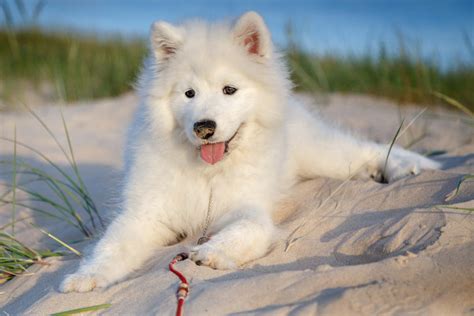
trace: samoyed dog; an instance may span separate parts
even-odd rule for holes
[[[300,180],[322,176],[340,179],[352,177],[383,180],[391,182],[424,169],[439,168],[438,163],[400,148],[393,148],[388,163],[384,168],[388,146],[360,139],[324,123],[295,101],[292,95],[288,72],[279,54],[274,50],[269,31],[260,15],[249,11],[232,24],[210,24],[194,21],[178,26],[159,21],[152,26],[150,41],[151,52],[140,77],[138,92],[141,102],[131,129],[126,154],[126,174],[121,211],[109,227],[89,258],[84,261],[77,272],[66,277],[61,286],[63,292],[77,291],[82,292],[109,285],[122,279],[152,256],[156,249],[176,242],[185,236],[201,236],[204,230],[207,238],[189,251],[190,259],[198,264],[218,269],[234,269],[245,263],[265,255],[271,245],[275,230],[271,217],[271,211],[282,196]]]

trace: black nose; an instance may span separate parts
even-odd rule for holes
[[[202,120],[195,123],[194,124],[193,128],[195,133],[199,138],[203,139],[207,139],[211,137],[214,133],[216,128],[216,122],[211,120]]]

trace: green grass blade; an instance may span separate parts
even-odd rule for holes
[[[470,212],[474,212],[474,208],[465,207],[461,207],[445,205],[438,205],[439,207],[451,209],[457,210],[461,210]]]
[[[56,202],[44,195],[37,192],[35,192],[25,188],[19,187],[20,190],[30,195],[33,201],[40,202],[48,204],[54,208],[55,209],[61,212],[65,212],[67,214],[71,215],[76,212],[73,210],[75,209],[71,209],[60,204]]]
[[[28,253],[31,255],[27,257],[41,258],[40,254],[36,251],[28,247],[18,240],[9,234],[5,232],[0,232],[0,237],[2,237],[7,240],[10,240],[14,245],[18,247],[22,250],[25,250],[20,252],[21,255],[25,255]]]
[[[74,222],[73,222],[67,218],[59,216],[55,214],[45,210],[41,208],[36,207],[23,203],[17,203],[17,205],[23,207],[27,208],[31,210],[47,216],[50,217],[63,221],[71,225],[80,231],[87,236],[85,232],[81,229],[80,225],[79,225]],[[12,202],[0,198],[0,202],[2,202],[10,204]]]
[[[458,109],[466,114],[471,118],[474,119],[474,112],[462,104],[458,101],[444,94],[437,91],[432,91],[431,93],[435,96],[441,99],[447,103],[448,104]]]
[[[445,196],[445,201],[449,201],[455,198],[459,193],[461,187],[464,182],[471,179],[474,179],[474,175],[465,175],[459,180],[457,185],[456,188]]]
[[[86,194],[81,188],[77,186],[73,186],[69,183],[64,182],[64,181],[45,172],[39,169],[34,167],[26,162],[21,161],[16,163],[20,163],[22,168],[27,170],[20,171],[20,173],[29,175],[33,175],[37,176],[41,179],[47,181],[51,183],[59,184],[65,187],[61,188],[61,192],[65,193],[76,202],[82,206],[86,211],[87,205],[82,204],[87,202],[84,194]],[[0,164],[9,164],[12,162],[6,161],[0,161]],[[82,199],[80,200],[78,199],[78,195]],[[76,193],[77,195],[73,194]]]
[[[57,237],[53,235],[45,230],[32,223],[29,224],[31,225],[39,230],[44,234],[61,245],[62,246],[66,248],[78,256],[81,256],[81,253],[77,250],[63,241]]]
[[[397,140],[401,130],[404,123],[404,119],[402,119],[402,121],[397,130],[390,144],[385,161],[382,175],[385,176],[389,158],[391,151],[396,141]]]
[[[25,188],[20,188],[34,198],[35,201],[46,203],[52,206],[57,210],[61,212],[64,212],[73,217],[77,222],[84,234],[88,237],[92,236],[92,232],[87,228],[77,212],[76,212],[74,208],[70,203],[66,195],[67,194],[85,210],[90,217],[93,216],[80,188],[76,186],[74,187],[67,183],[47,174],[40,170],[35,168],[28,164],[23,162],[22,165],[24,169],[28,169],[28,171],[23,171],[23,173],[37,176],[44,181],[47,186],[65,203],[65,206],[57,203],[44,195],[32,191]],[[72,190],[81,197],[79,198],[66,188],[68,188]],[[5,163],[5,161],[0,161],[0,163]],[[60,187],[60,185],[64,185],[66,187]]]
[[[45,155],[38,150],[22,142],[17,141],[17,145],[18,145],[27,149],[33,152],[39,156],[47,162],[63,176],[68,180],[68,182],[77,187],[80,189],[80,188],[74,180],[61,168]],[[13,142],[13,140],[5,137],[0,137],[0,139],[5,141],[12,142]]]
[[[11,203],[12,209],[12,235],[15,235],[16,210],[16,196],[17,176],[17,156],[16,135],[16,127],[15,125],[14,132],[14,137],[13,164],[13,168],[12,189],[12,205]]]
[[[37,178],[31,179],[23,183],[22,187],[28,184],[36,182],[42,182],[46,184],[58,197],[61,200],[66,204],[68,210],[68,214],[71,215],[76,212],[70,202],[68,198],[69,197],[84,209],[87,211],[89,210],[82,199],[73,193],[80,194],[75,188],[70,186],[69,184],[62,181],[49,175],[36,172],[24,171],[20,173],[32,176],[37,176]],[[7,190],[0,198],[0,202],[5,201],[5,196],[7,196],[11,190]],[[90,212],[87,213],[90,215]]]
[[[79,214],[75,210],[69,202],[65,196],[64,198],[66,202],[66,206],[60,204],[52,200],[46,196],[42,194],[29,190],[25,188],[21,188],[22,191],[30,195],[34,201],[38,202],[45,203],[51,206],[55,209],[62,213],[73,217],[77,222],[77,224],[81,226],[84,230],[88,232],[87,235],[90,238],[91,234],[87,228],[86,228],[84,223]],[[56,189],[52,183],[46,182],[49,186],[50,184],[53,192],[56,192]],[[61,190],[57,193],[61,196]]]
[[[17,144],[23,147],[28,149],[38,155],[47,162],[56,170],[73,186],[77,188],[85,202],[89,209],[90,208],[95,207],[95,206],[92,200],[88,194],[88,193],[83,191],[81,187],[76,183],[72,177],[68,175],[65,171],[56,164],[45,155],[33,147],[21,142],[17,142]],[[13,140],[4,137],[0,137],[0,139],[10,142],[13,142]],[[90,209],[87,211],[90,212]]]
[[[69,155],[51,130],[44,121],[40,118],[38,114],[36,113],[30,108],[26,104],[22,104],[29,112],[41,125],[55,142],[58,147],[63,153],[65,157],[68,161],[75,175],[80,187],[87,197],[91,196],[88,192],[80,174],[76,163],[68,129],[64,117],[62,110],[60,111],[64,130],[66,135],[69,151]],[[103,228],[104,227],[104,223],[93,202],[91,199],[87,198],[86,202],[89,207],[91,207],[92,211],[99,220]],[[94,216],[91,215],[90,218],[94,229],[96,228]]]
[[[65,119],[61,108],[60,112],[63,125],[63,128],[65,133],[70,154],[72,162],[72,167],[77,179],[79,182],[79,184],[84,192],[86,192],[88,197],[90,196],[90,195],[83,181],[81,176],[76,162],[74,153],[71,141],[70,136]],[[90,205],[93,211],[99,220],[100,224],[101,224],[102,228],[104,228],[104,224],[102,219],[94,204],[92,201],[92,205]],[[93,227],[96,228],[95,223],[94,217],[90,216]]]
[[[21,103],[27,110],[40,124],[46,131],[54,141],[58,147],[63,153],[64,156],[68,161],[71,166],[73,166],[71,159],[64,148],[51,130],[43,120],[29,107],[25,104]]]
[[[32,218],[34,216],[27,216],[29,217],[24,217],[16,219],[16,223],[24,221]],[[2,226],[0,226],[0,231],[4,230],[8,227],[12,226],[14,224],[11,222],[9,223],[8,223]]]
[[[96,305],[93,306],[85,307],[69,310],[51,314],[51,316],[64,316],[82,313],[100,310],[110,308],[112,305],[108,303],[104,304]]]
[[[64,115],[61,107],[60,112],[64,131],[66,136],[69,152],[71,156],[71,165],[73,169],[82,188],[85,188],[84,182],[83,182],[79,172],[78,169],[74,154],[73,148],[71,142],[69,133],[66,122],[65,121]]]

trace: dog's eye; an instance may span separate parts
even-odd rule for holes
[[[223,89],[223,93],[226,95],[230,95],[234,94],[237,90],[238,89],[231,86],[225,86]]]
[[[190,89],[185,92],[185,96],[188,98],[193,98],[195,95],[195,91],[192,89]]]

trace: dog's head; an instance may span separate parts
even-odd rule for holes
[[[281,107],[289,89],[286,69],[274,52],[269,32],[262,18],[256,12],[248,12],[239,18],[233,25],[221,24],[207,24],[197,21],[178,26],[160,21],[153,23],[150,39],[152,53],[142,81],[142,89],[151,108],[152,123],[162,132],[177,131],[193,149],[199,152],[202,160],[210,164],[217,163],[238,146],[239,141],[244,137],[242,132],[250,124],[256,124],[267,128],[278,123],[281,118]]]

